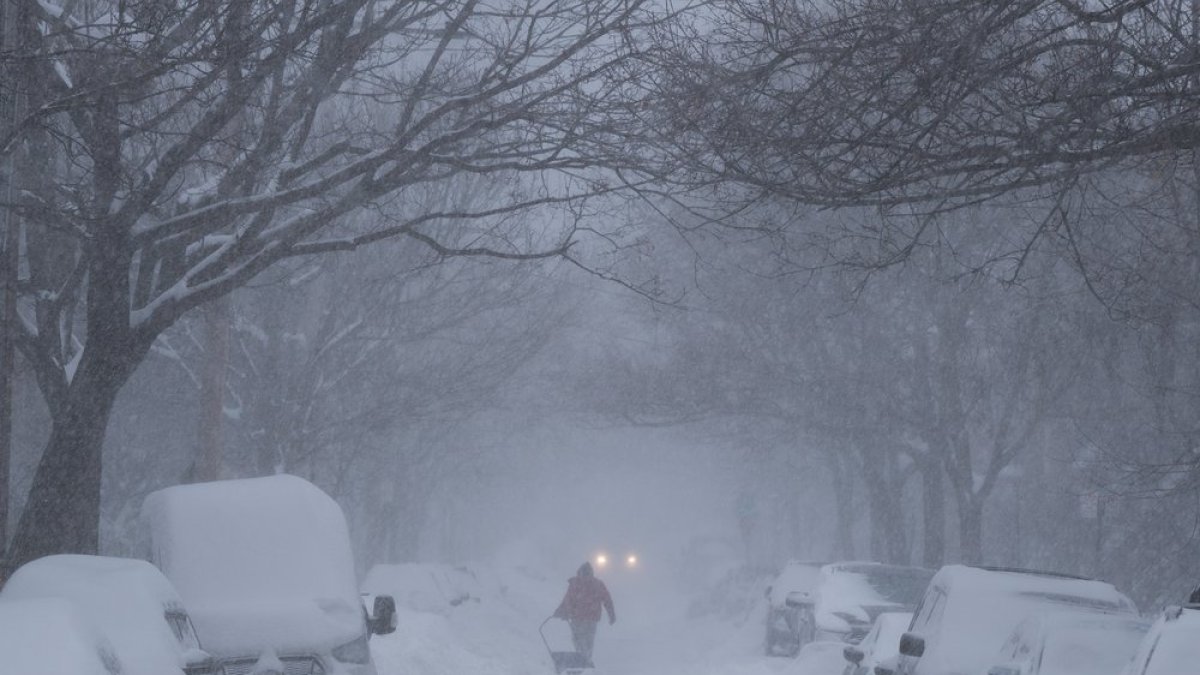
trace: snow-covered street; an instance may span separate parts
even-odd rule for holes
[[[380,675],[419,673],[427,675],[452,675],[467,672],[489,675],[553,675],[553,667],[538,634],[538,625],[553,611],[566,584],[566,574],[557,579],[529,569],[492,570],[485,567],[470,567],[480,582],[470,600],[436,609],[425,598],[397,594],[401,617],[395,634],[374,638],[372,645]],[[601,623],[595,651],[596,675],[773,675],[781,672],[802,675],[792,659],[769,658],[762,655],[762,605],[739,617],[689,616],[690,593],[670,582],[658,583],[655,577],[634,579],[617,576],[608,580],[618,610],[617,624]],[[566,625],[552,620],[546,627],[547,638],[553,644],[570,645]],[[421,566],[433,583],[436,566]],[[423,612],[406,605],[423,605]]]

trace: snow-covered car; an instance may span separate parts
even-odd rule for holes
[[[8,580],[0,593],[0,601],[58,598],[71,602],[98,633],[104,636],[122,662],[122,675],[206,675],[212,671],[211,657],[201,649],[188,614],[177,591],[157,568],[143,560],[85,555],[53,555],[34,560],[20,567]]]
[[[313,484],[292,475],[173,486],[148,495],[142,508],[150,533],[153,560],[175,585],[188,608],[202,643],[218,662],[220,675],[277,674],[294,675],[375,675],[375,669],[368,644],[369,635],[389,633],[395,628],[395,607],[390,598],[377,596],[375,616],[368,616],[356,589],[355,568],[345,516],[336,502]]]
[[[1181,607],[1170,607],[1157,619],[1141,642],[1132,660],[1124,671],[1124,675],[1177,675],[1200,672],[1200,605],[1188,605]]]
[[[769,656],[780,655],[796,657],[802,645],[800,631],[800,607],[787,604],[789,597],[798,600],[810,601],[813,593],[821,578],[821,570],[825,563],[817,562],[789,561],[766,590],[768,605],[766,622],[765,653]],[[810,635],[803,642],[812,641]]]
[[[787,605],[798,610],[798,642],[802,645],[813,640],[837,640],[853,644],[860,642],[870,629],[875,618],[884,612],[911,611],[916,607],[934,573],[929,569],[865,562],[846,562],[826,565],[821,568],[819,580],[814,590],[806,598],[803,594],[791,593],[786,600]]]
[[[931,582],[908,630],[901,638],[897,675],[950,675],[986,673],[1007,640],[1021,621],[1030,616],[1047,612],[1107,613],[1136,617],[1136,608],[1128,598],[1107,582],[1060,574],[1023,570],[948,565],[939,570]]]
[[[1018,626],[1000,652],[997,664],[988,671],[988,675],[1119,675],[1130,661],[1149,627],[1149,623],[1139,618],[1118,614],[1066,612],[1028,617]]]
[[[18,675],[122,675],[124,666],[107,640],[92,627],[73,603],[59,598],[41,598],[37,599],[0,601],[0,662],[3,666],[3,672]]]
[[[886,612],[877,616],[870,630],[858,645],[846,645],[843,650],[844,659],[848,662],[843,670],[843,675],[873,675],[875,667],[885,660],[897,656],[900,637],[907,629],[913,616],[911,612]]]
[[[839,641],[825,640],[818,640],[806,644],[798,653],[794,667],[789,669],[794,675],[838,675],[841,671],[844,663],[843,656],[844,643]]]

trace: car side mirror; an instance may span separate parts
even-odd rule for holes
[[[865,656],[864,652],[860,649],[854,646],[848,646],[844,648],[843,653],[845,660],[855,665],[860,665]]]
[[[368,621],[370,633],[376,635],[386,635],[395,631],[397,626],[396,607],[394,599],[391,595],[379,595],[374,598],[373,611]]]
[[[988,675],[1022,675],[1022,670],[1019,666],[1012,664],[1005,664],[991,667],[988,672]]]
[[[806,591],[795,591],[789,593],[786,597],[785,602],[786,606],[793,608],[801,608],[810,606],[814,604],[811,594]]]
[[[922,637],[916,634],[906,632],[901,636],[899,648],[899,652],[904,655],[916,658],[922,657],[925,649],[925,642]]]

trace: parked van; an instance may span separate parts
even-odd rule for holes
[[[151,559],[175,585],[188,608],[201,643],[216,660],[222,675],[376,675],[368,644],[369,635],[391,633],[395,627],[395,607],[389,596],[375,598],[375,616],[368,616],[358,594],[353,557],[344,515],[335,501],[311,483],[289,474],[270,477],[224,481],[169,487],[147,496],[142,511],[150,533]]]

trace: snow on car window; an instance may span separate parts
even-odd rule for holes
[[[1089,622],[1085,620],[1075,625],[1052,630],[1047,636],[1042,654],[1041,671],[1047,673],[1082,675],[1094,675],[1104,673],[1116,673],[1130,660],[1146,631],[1146,625],[1139,621]]]

